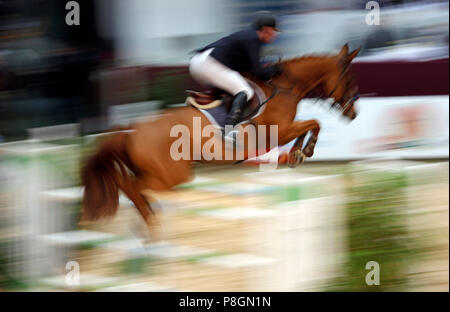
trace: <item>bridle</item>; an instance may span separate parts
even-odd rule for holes
[[[292,92],[298,85],[298,81],[289,87],[283,87],[274,83],[272,78],[264,83],[272,89],[272,93],[266,100],[261,103],[249,114],[244,119],[250,119],[250,122],[253,123],[250,117],[264,105],[277,95],[283,93],[299,98],[304,96]],[[343,102],[343,100],[347,95],[351,89],[355,79],[352,74],[351,79],[346,78],[346,91],[342,97],[339,101],[335,101],[331,104],[330,109],[336,109],[337,106],[343,115],[344,114],[353,107],[354,103],[361,95],[357,92],[352,95],[348,96],[346,100],[344,105],[337,105]],[[331,98],[335,92],[350,69],[349,63],[340,62],[341,71],[336,85],[328,95],[326,96],[319,97],[316,102],[321,99]],[[289,72],[285,71],[284,74],[289,75]],[[279,58],[278,63],[281,63],[281,58]],[[321,77],[319,80],[323,78]]]
[[[349,94],[354,88],[355,79],[353,75],[349,76],[352,78],[348,78],[347,74],[350,70],[350,63],[343,63],[341,60],[340,63],[341,71],[337,82],[335,86],[327,97],[327,98],[331,98],[334,94],[337,89],[341,84],[341,81],[347,76],[346,83],[345,92],[341,98],[337,102],[336,100],[331,104],[331,108],[335,108],[339,103],[343,103],[341,106],[342,113],[344,114],[353,107],[355,101],[359,99],[360,95],[358,91],[353,94]]]

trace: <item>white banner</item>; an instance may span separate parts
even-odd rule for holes
[[[309,160],[342,160],[381,157],[404,158],[449,158],[449,95],[444,96],[404,97],[374,98],[362,98],[355,104],[359,115],[351,124],[337,113],[329,110],[329,105],[311,100],[304,100],[300,102],[297,113],[296,120],[317,119],[321,125],[321,129],[313,157]],[[282,151],[287,151],[294,142],[282,147]]]

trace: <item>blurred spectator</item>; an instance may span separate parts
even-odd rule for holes
[[[0,111],[2,111],[2,123],[6,129],[1,128],[0,133],[8,134],[9,138],[25,138],[26,128],[72,122],[83,122],[95,119],[91,124],[101,127],[100,118],[103,113],[99,105],[94,74],[101,63],[104,52],[109,48],[98,34],[96,1],[79,0],[82,21],[80,25],[66,26],[65,17],[68,12],[65,7],[67,1],[49,0],[9,0],[0,2],[0,64],[0,93]]]

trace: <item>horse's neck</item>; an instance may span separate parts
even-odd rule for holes
[[[333,65],[333,60],[328,57],[306,57],[305,59],[301,58],[286,62],[285,66],[287,73],[284,77],[291,85],[296,85],[298,94],[304,96],[310,91],[316,87],[321,83],[323,77],[330,69]]]
[[[320,84],[324,75],[329,70],[333,63],[332,59],[325,57],[312,57],[303,59],[301,58],[288,61],[282,63],[286,73],[277,77],[273,80],[274,84],[278,86],[282,91],[284,93],[290,93],[290,96],[284,98],[285,102],[283,106],[288,106],[286,101],[293,103],[295,110],[298,102],[309,92]],[[259,86],[265,91],[266,96],[270,96],[273,91],[271,88],[259,83]]]
[[[287,72],[277,77],[273,80],[273,84],[279,87],[277,95],[266,104],[263,114],[256,118],[255,121],[277,123],[282,123],[288,120],[294,120],[296,113],[298,104],[304,96],[318,85],[321,81],[323,76],[333,65],[332,60],[326,57],[311,57],[313,58],[297,59],[281,63]],[[254,81],[264,92],[267,98],[273,95],[275,90],[272,86],[269,86],[260,81]]]
[[[258,123],[267,123],[274,124],[288,120],[294,120],[296,113],[297,104],[300,100],[299,97],[293,94],[287,93],[281,93],[272,86],[270,86],[260,81],[255,82],[263,91],[265,95],[267,102],[264,109],[263,113],[255,118],[254,121]]]

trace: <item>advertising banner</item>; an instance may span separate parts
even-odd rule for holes
[[[371,98],[362,98],[355,104],[358,112],[358,117],[350,123],[338,112],[330,111],[329,104],[320,101],[304,100],[299,103],[296,119],[301,120],[315,119],[319,121],[321,128],[314,156],[309,160],[346,160],[379,157],[426,159],[431,158],[449,158],[449,95],[442,96]],[[293,141],[281,148],[281,151],[288,151]]]

